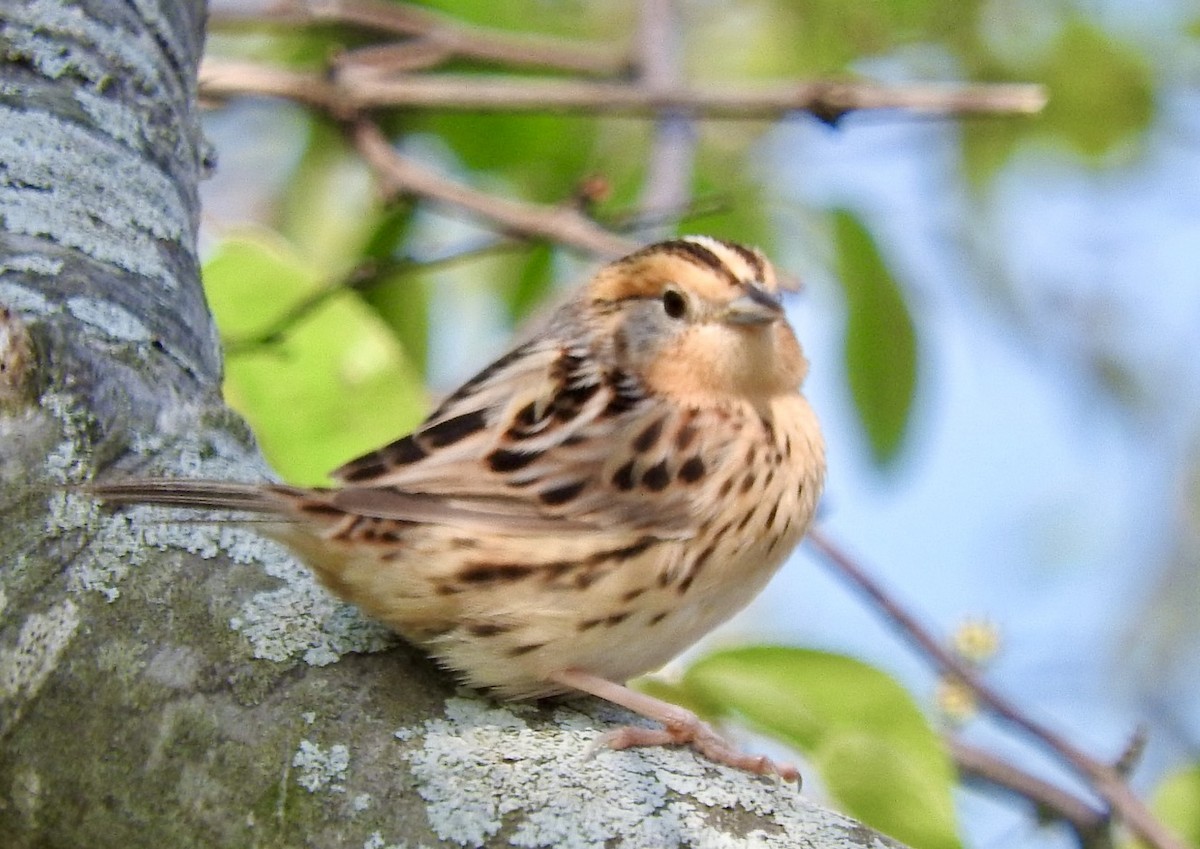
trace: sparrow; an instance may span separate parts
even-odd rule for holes
[[[290,547],[328,589],[422,648],[465,683],[502,699],[520,700],[588,693],[659,722],[661,727],[628,726],[601,738],[610,747],[687,744],[713,761],[795,780],[796,768],[740,752],[691,712],[626,687],[626,681],[663,665],[753,600],[803,536],[813,516],[825,476],[824,446],[817,419],[800,390],[808,365],[780,302],[780,285],[771,264],[755,249],[705,236],[688,236],[650,245],[603,267],[533,332],[449,395],[414,432],[335,469],[331,488],[202,480],[93,481],[86,491],[110,504],[147,503],[261,515],[254,527]]]

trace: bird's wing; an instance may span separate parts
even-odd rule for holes
[[[665,485],[665,466],[639,486],[640,473],[663,461],[654,446],[634,447],[647,428],[663,430],[663,402],[647,396],[636,379],[614,368],[601,366],[587,349],[545,336],[518,347],[488,367],[453,394],[412,434],[352,461],[331,474],[344,485],[331,500],[338,507],[381,518],[474,525],[482,530],[521,533],[630,529],[675,539],[685,535],[691,513],[691,495],[683,488]]]

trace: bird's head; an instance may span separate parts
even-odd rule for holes
[[[808,366],[779,301],[779,287],[773,268],[758,250],[704,236],[690,236],[654,244],[602,268],[585,289],[586,307],[603,337],[611,340],[613,356],[621,367],[640,376],[651,389],[680,399],[716,399],[734,397],[761,400],[777,394],[798,391]]]

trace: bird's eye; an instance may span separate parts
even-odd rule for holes
[[[668,316],[672,318],[681,318],[687,313],[687,302],[683,295],[678,291],[674,289],[667,289],[662,296],[663,309]]]

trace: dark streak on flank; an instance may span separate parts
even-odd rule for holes
[[[485,637],[501,634],[512,630],[512,625],[487,622],[482,623],[475,623],[467,625],[467,630],[472,636]]]
[[[705,548],[697,557],[693,562],[690,569],[690,575],[694,576],[699,573],[708,559],[714,552],[717,544],[714,542]]]
[[[515,471],[525,467],[540,457],[542,452],[532,452],[516,451],[505,449],[497,449],[490,454],[487,459],[490,468],[495,472],[502,473]]]
[[[682,465],[677,474],[678,479],[685,483],[693,483],[702,478],[705,473],[705,467],[702,459],[698,456],[693,456]]]
[[[663,620],[669,613],[669,611],[664,611],[657,614],[650,618],[649,623],[651,625],[657,624]]]
[[[344,511],[332,505],[319,502],[302,502],[297,504],[297,508],[303,513],[313,515],[317,515],[331,517],[340,517],[344,515]]]
[[[341,470],[340,475],[341,479],[349,483],[353,483],[377,477],[389,471],[390,466],[382,460],[379,451],[348,464]]]
[[[534,569],[531,565],[523,564],[488,563],[477,563],[471,565],[458,574],[458,579],[463,582],[470,583],[484,583],[498,581],[509,581],[520,580],[526,576]]]
[[[425,449],[410,434],[379,449],[349,462],[343,466],[339,476],[348,483],[369,480],[390,471],[393,466],[411,464],[427,456]]]
[[[614,474],[612,478],[612,484],[622,491],[628,491],[634,488],[636,482],[634,474],[635,461],[631,460],[620,467]]]
[[[562,505],[575,499],[585,488],[585,481],[575,481],[546,490],[539,493],[539,500],[544,504],[552,506]]]
[[[663,419],[659,418],[654,421],[641,432],[633,442],[633,447],[636,452],[646,452],[656,444],[661,434],[663,426]]]
[[[621,548],[598,552],[591,555],[583,561],[583,565],[591,567],[610,561],[622,562],[637,556],[644,552],[657,543],[658,539],[652,536],[643,536],[634,543]]]
[[[561,560],[559,561],[553,561],[539,565],[539,571],[544,580],[549,584],[561,578],[568,572],[577,565],[577,562]]]
[[[704,564],[712,554],[716,547],[716,542],[706,548],[696,559],[692,564],[684,580],[678,585],[677,590],[680,595],[684,594],[688,591],[699,574]]]
[[[421,437],[428,442],[431,447],[440,448],[457,442],[483,429],[486,425],[484,410],[474,410],[424,428],[420,433]]]
[[[629,602],[634,600],[646,592],[647,588],[643,587],[627,591],[621,597],[622,602]]]
[[[359,526],[362,523],[357,523],[354,527],[355,532],[353,535],[356,539],[369,542],[377,540],[377,526],[373,523]],[[348,538],[350,534],[342,534],[341,538]]]
[[[733,486],[734,480],[732,476],[723,482],[719,490],[718,495],[721,498],[726,497],[730,492]]]
[[[544,647],[545,643],[534,643],[515,647],[508,652],[509,656],[516,657],[526,654]]]
[[[627,611],[606,617],[597,618],[585,620],[579,624],[578,630],[582,631],[590,629],[598,625],[603,624],[610,627],[619,624],[630,616],[632,613]]]
[[[660,491],[666,488],[670,481],[670,476],[665,459],[650,468],[643,474],[642,481],[643,486],[652,491]]]
[[[675,435],[675,446],[681,451],[687,450],[697,434],[697,429],[689,416],[688,420],[681,424]]]

